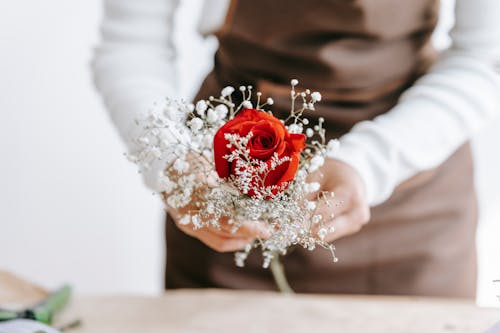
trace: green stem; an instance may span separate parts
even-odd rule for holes
[[[278,289],[281,293],[290,294],[294,294],[293,290],[288,283],[285,272],[283,264],[280,262],[278,253],[275,253],[270,263],[270,268],[276,285]]]

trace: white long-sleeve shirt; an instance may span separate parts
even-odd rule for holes
[[[396,186],[420,172],[437,166],[443,162],[476,131],[500,113],[500,0],[457,0],[455,8],[455,25],[451,32],[452,44],[429,71],[404,93],[394,108],[372,120],[360,122],[347,134],[340,138],[341,149],[334,157],[354,167],[358,171],[365,183],[369,202],[373,206],[383,202],[390,197]],[[131,152],[135,149],[132,139],[136,137],[138,129],[133,121],[149,110],[153,103],[167,96],[176,98],[175,47],[173,41],[173,18],[178,6],[178,0],[105,0],[105,14],[102,26],[102,40],[95,53],[93,68],[96,84],[115,123]],[[201,34],[209,34],[217,30],[223,22],[228,6],[228,0],[205,0],[202,19],[198,25]],[[145,174],[146,182],[152,189],[158,190],[157,174],[164,167],[160,162]]]

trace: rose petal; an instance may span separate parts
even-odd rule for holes
[[[253,109],[244,109],[235,117],[222,126],[216,134],[214,138],[214,157],[216,169],[219,177],[226,178],[235,172],[233,163],[230,163],[223,157],[231,152],[231,149],[227,147],[228,142],[224,137],[226,133],[237,134],[241,136],[246,136],[251,131],[253,135],[249,143],[248,147],[251,157],[264,161],[270,166],[274,154],[278,154],[279,158],[287,157],[291,158],[268,173],[264,182],[264,186],[270,186],[275,185],[280,186],[293,180],[297,171],[300,160],[300,153],[305,147],[306,136],[302,134],[290,134],[282,122],[273,116],[265,112]],[[249,196],[255,195],[254,191],[250,191]]]

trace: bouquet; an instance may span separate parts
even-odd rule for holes
[[[326,234],[335,231],[325,226],[323,216],[317,212],[317,203],[323,201],[327,204],[332,204],[333,192],[321,192],[319,183],[309,181],[309,176],[322,166],[326,157],[333,155],[338,146],[338,140],[326,141],[323,117],[318,118],[315,124],[306,115],[314,112],[316,103],[321,101],[321,93],[308,90],[296,91],[298,81],[294,78],[291,82],[290,101],[290,111],[286,119],[277,119],[268,108],[274,104],[271,98],[265,99],[259,91],[254,94],[252,86],[240,86],[238,90],[230,86],[223,88],[219,97],[211,96],[194,104],[166,99],[164,104],[136,123],[143,129],[136,141],[139,148],[136,154],[128,157],[145,170],[154,162],[161,161],[166,166],[158,176],[163,197],[168,207],[179,209],[189,207],[177,222],[181,224],[191,224],[194,229],[209,227],[220,228],[220,219],[225,218],[235,232],[246,221],[265,223],[270,231],[270,238],[257,239],[235,254],[236,265],[243,266],[251,250],[260,247],[263,255],[263,268],[271,267],[279,288],[289,290],[279,259],[291,246],[301,246],[309,250],[321,247],[331,252],[333,262],[337,261],[333,245],[325,242]]]

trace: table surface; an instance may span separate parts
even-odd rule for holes
[[[57,319],[59,324],[79,317],[83,323],[80,328],[69,331],[76,333],[132,333],[142,332],[147,333],[174,332],[178,333],[231,332],[281,332],[285,333],[304,332],[409,332],[483,332],[500,320],[500,309],[477,308],[471,301],[414,297],[360,296],[341,296],[285,295],[269,292],[214,290],[179,290],[168,291],[165,295],[158,297],[124,296],[96,296],[77,297],[65,312]]]

